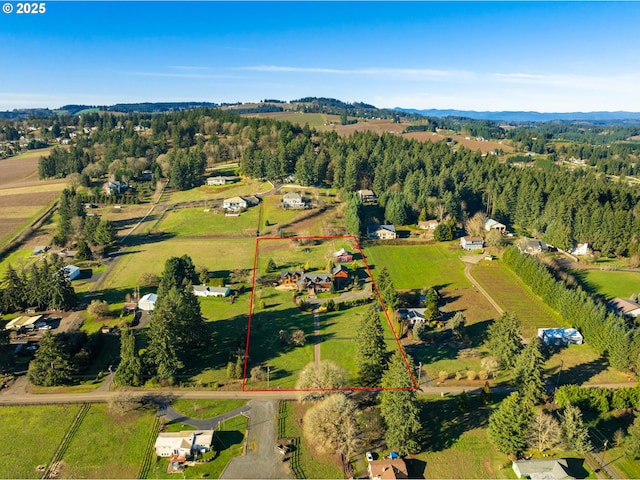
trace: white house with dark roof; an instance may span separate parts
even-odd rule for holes
[[[367,234],[368,238],[375,239],[384,240],[397,239],[397,234],[394,225],[382,225],[372,224],[367,227]]]

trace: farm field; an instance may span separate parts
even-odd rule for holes
[[[298,217],[305,213],[305,210],[286,209],[282,207],[282,195],[265,196],[261,203],[262,212],[260,229],[262,230],[267,229],[276,230],[279,225],[288,224]]]
[[[8,185],[25,182],[31,180],[38,181],[38,164],[40,156],[47,156],[51,148],[32,150],[16,156],[0,160],[0,188],[4,188]]]
[[[400,290],[420,289],[426,287],[445,288],[453,288],[470,287],[471,285],[464,275],[464,264],[459,259],[462,253],[455,242],[450,242],[431,245],[405,245],[397,246],[373,245],[362,249],[376,278],[382,267],[386,266],[395,288]]]
[[[121,416],[109,413],[106,404],[93,404],[72,438],[68,447],[62,459],[64,466],[60,473],[63,478],[135,478],[139,471],[156,418],[155,411],[148,409],[132,411]]]
[[[103,285],[103,289],[119,289],[135,287],[138,283],[141,274],[148,272],[160,275],[163,269],[165,261],[172,256],[190,255],[195,265],[206,265],[211,272],[222,271],[231,271],[237,269],[253,269],[253,259],[255,247],[255,239],[249,238],[239,238],[232,241],[225,239],[210,239],[204,240],[196,238],[167,238],[149,237],[148,242],[136,245],[122,252],[122,257],[110,272]]]
[[[187,208],[168,211],[155,227],[155,231],[162,232],[178,238],[183,237],[192,237],[216,235],[239,235],[251,233],[255,236],[258,228],[259,207],[251,208],[237,216],[226,216],[222,210],[215,214],[212,210],[206,213],[202,207],[196,208]]]
[[[523,338],[530,339],[537,335],[537,328],[567,327],[561,317],[538,297],[511,271],[498,262],[482,263],[472,268],[471,274],[504,310],[516,314],[522,323]],[[587,344],[562,349],[550,357],[546,364],[546,373],[550,376],[556,375],[562,367],[561,383],[615,383],[627,381],[627,376],[610,367],[606,361],[594,350]]]
[[[566,327],[560,315],[542,302],[511,270],[497,262],[482,262],[471,269],[471,274],[482,287],[487,291],[503,310],[514,314],[521,320],[523,337],[527,340],[537,335],[537,328],[545,328]]]
[[[0,443],[0,478],[42,478],[43,471],[37,471],[36,467],[48,464],[80,409],[80,405],[62,405],[58,406],[48,406],[12,407],[4,406],[0,408],[0,436],[4,441]],[[17,457],[16,446],[19,442],[21,450],[27,454]]]
[[[487,141],[479,141],[474,137],[467,135],[463,135],[448,131],[440,132],[412,132],[403,134],[404,138],[414,139],[423,142],[427,141],[432,142],[444,141],[448,138],[455,140],[459,144],[473,151],[479,150],[484,153],[501,149],[505,152],[508,153],[513,151],[513,147],[505,142],[489,140]]]
[[[640,274],[637,272],[633,272],[610,270],[590,270],[574,270],[571,272],[587,290],[601,296],[607,300],[617,297],[628,299],[631,295],[640,293]]]

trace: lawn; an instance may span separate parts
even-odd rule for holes
[[[617,297],[628,299],[631,295],[640,293],[640,276],[637,272],[633,272],[609,270],[575,270],[571,272],[580,282],[586,290],[602,297],[607,300]]]
[[[233,184],[222,186],[209,186],[205,185],[188,190],[182,191],[171,191],[167,197],[168,201],[173,204],[181,202],[199,201],[228,198],[235,196],[250,195],[267,191],[272,188],[271,183],[247,178],[243,178],[240,182]],[[223,172],[216,171],[214,175],[222,174]]]
[[[11,265],[14,269],[18,269],[26,267],[34,261],[36,257],[30,258],[30,256],[34,249],[21,249],[19,250],[14,250],[6,256],[4,256],[0,262],[0,278],[3,278],[9,265]]]
[[[43,471],[37,471],[36,467],[48,464],[80,409],[80,405],[61,405],[57,406],[40,406],[0,407],[0,436],[3,440],[0,444],[0,478],[42,478]]]
[[[233,457],[241,456],[243,452],[243,446],[248,425],[248,419],[243,416],[237,416],[222,423],[216,430],[214,437],[214,448],[215,452],[211,454],[214,459],[210,462],[194,466],[188,466],[179,478],[219,478],[226,466]],[[167,478],[176,479],[176,474],[167,473],[168,458],[163,458],[157,457],[151,468],[148,478]],[[210,454],[205,454],[205,457]]]
[[[173,401],[172,408],[188,417],[196,419],[208,419],[239,408],[246,404],[246,400],[205,400],[201,399],[197,400],[183,399]]]
[[[395,288],[400,290],[419,289],[424,287],[449,288],[469,287],[470,283],[464,275],[464,263],[459,260],[462,252],[459,248],[454,248],[456,243],[438,243],[433,245],[378,245],[366,247],[363,251],[375,277],[377,277],[382,267],[386,267],[389,273]]]
[[[222,210],[215,214],[213,210],[205,212],[203,208],[198,208],[187,208],[168,211],[160,222],[156,226],[154,230],[177,237],[194,237],[225,234],[230,235],[236,235],[251,231],[254,236],[258,229],[259,208],[251,208],[237,216],[226,216]]]
[[[279,225],[288,224],[305,212],[304,210],[288,209],[284,209],[282,206],[282,195],[265,196],[260,207],[262,210],[262,222],[260,226],[261,229],[277,229]]]
[[[135,478],[138,473],[155,419],[155,411],[151,409],[143,409],[130,412],[121,416],[109,413],[107,405],[103,404],[93,404],[71,440],[69,446],[62,459],[65,465],[61,473],[63,478]]]
[[[308,442],[303,434],[302,427],[304,413],[313,405],[308,402],[306,403],[288,402],[281,402],[280,412],[280,416],[278,424],[278,436],[284,438],[291,438],[298,449],[293,455],[291,462],[291,468],[301,476],[297,478],[329,479],[343,478],[342,468],[335,461],[331,455],[318,453]]]

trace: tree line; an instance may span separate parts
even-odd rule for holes
[[[613,367],[620,370],[637,369],[640,361],[640,337],[635,328],[619,316],[607,310],[606,306],[596,300],[579,287],[571,288],[564,281],[556,279],[547,268],[534,257],[522,254],[514,247],[508,247],[503,254],[503,261],[538,295],[552,308],[561,314],[565,321],[580,331],[586,341],[599,353],[607,357]]]

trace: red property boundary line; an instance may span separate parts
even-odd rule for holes
[[[325,391],[318,389],[245,389],[247,378],[247,374],[249,354],[249,347],[254,304],[255,287],[257,272],[257,263],[260,241],[284,241],[307,240],[332,240],[330,239],[352,240],[361,256],[368,274],[372,282],[372,286],[375,291],[386,318],[411,379],[413,387],[400,387],[394,388],[372,387],[359,387],[328,389],[326,391],[374,391],[397,390],[417,390],[418,386],[417,382],[408,362],[404,349],[401,344],[390,317],[387,309],[385,306],[369,265],[363,252],[358,238],[349,234],[348,236],[304,236],[282,237],[260,237],[256,238],[252,281],[252,286],[248,319],[247,334],[245,350],[245,356],[243,370],[242,391],[259,392],[270,392],[277,391],[286,392]]]

